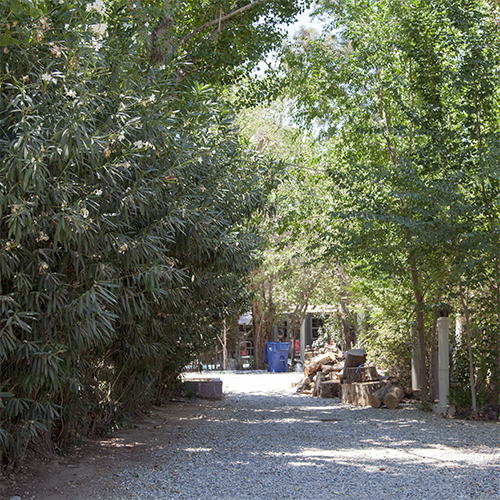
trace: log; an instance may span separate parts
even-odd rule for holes
[[[397,408],[397,407],[404,397],[405,393],[403,388],[400,384],[390,383],[390,388],[384,397],[383,402],[388,408],[393,409]]]
[[[316,397],[320,395],[320,389],[321,385],[325,378],[325,374],[322,372],[318,372],[316,376],[315,384],[312,396]]]
[[[357,368],[362,365],[366,362],[366,351],[363,349],[353,349],[346,352],[345,357],[344,366],[344,370],[341,372],[340,379],[344,381],[346,370],[349,368]]]
[[[382,404],[383,400],[385,397],[388,391],[391,384],[392,383],[385,381],[381,381],[383,382],[383,386],[379,389],[377,390],[369,396],[369,404],[374,408],[379,408]]]
[[[401,398],[396,404],[396,406],[389,406],[389,408],[395,408],[399,403],[404,396],[404,390],[400,383],[394,378],[388,379],[390,380],[383,381],[385,385],[380,389],[374,392],[369,398],[369,404],[374,408],[378,408],[384,403],[385,405],[385,399],[388,394],[393,394],[393,397],[389,399],[389,404],[392,405],[394,404],[394,400],[398,398],[402,394]],[[396,387],[398,388],[394,393],[390,392]]]
[[[362,366],[357,368],[348,368],[344,369],[344,383],[349,383],[375,381],[380,380],[377,372],[376,367],[370,366],[366,367]]]
[[[312,382],[312,380],[314,376],[314,374],[313,374],[309,376],[305,376],[302,380],[297,386],[296,393],[302,392],[308,388]]]
[[[345,368],[355,367],[356,368],[365,363],[367,355],[365,349],[353,349],[346,352],[345,359]]]
[[[306,361],[304,368],[304,373],[307,377],[312,373],[314,373],[322,369],[322,366],[326,364],[335,363],[336,360],[334,355],[330,353],[326,353],[315,357],[313,359]]]
[[[341,395],[342,403],[347,403],[359,406],[369,406],[369,396],[379,389],[380,389],[383,384],[382,380],[369,382],[347,384],[345,383],[341,384]]]
[[[325,381],[321,383],[320,392],[320,398],[332,398],[339,397],[340,389],[340,381]]]
[[[322,371],[327,374],[333,372],[339,372],[344,368],[343,363],[339,363],[334,365],[328,364],[322,366]]]

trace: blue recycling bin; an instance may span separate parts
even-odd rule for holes
[[[287,363],[290,346],[290,342],[266,342],[264,350],[264,362],[268,364],[270,372],[274,373],[283,372],[287,372]]]

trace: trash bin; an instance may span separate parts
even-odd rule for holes
[[[290,346],[290,342],[266,342],[264,350],[264,362],[268,364],[270,372],[274,373],[281,372],[287,372],[287,363]]]

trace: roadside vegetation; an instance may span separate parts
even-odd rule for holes
[[[488,407],[497,412],[500,389],[499,104],[500,47],[497,6],[484,0],[421,1],[317,2],[314,9],[326,20],[324,33],[302,30],[290,41],[282,27],[310,4],[306,1],[103,1],[1,1],[0,44],[0,457],[8,470],[19,468],[29,446],[60,447],[85,435],[105,433],[124,423],[130,409],[169,397],[184,366],[213,345],[226,323],[254,306],[254,341],[262,348],[272,325],[285,312],[293,312],[292,328],[298,326],[308,306],[328,304],[336,310],[330,332],[340,344],[348,332],[399,377],[408,377],[413,342],[421,352],[422,400],[432,402],[437,318],[444,314],[459,319],[454,337],[453,403],[477,415]],[[265,76],[252,71],[272,50],[274,54]]]

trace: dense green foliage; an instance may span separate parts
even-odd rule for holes
[[[262,158],[238,138],[231,112],[212,88],[182,72],[191,55],[178,49],[172,57],[156,61],[151,58],[152,22],[158,23],[157,5],[146,1],[142,10],[125,2],[104,3],[98,0],[92,3],[68,2],[3,2],[0,98],[0,261],[1,268],[0,397],[0,455],[3,463],[19,466],[30,441],[41,432],[49,432],[63,444],[67,439],[112,428],[123,418],[123,409],[168,394],[183,366],[215,339],[214,329],[226,316],[238,313],[248,296],[243,282],[253,266],[259,238],[249,222],[254,212],[262,210],[268,191],[274,184],[274,164]],[[220,67],[215,65],[205,80],[214,80]],[[183,13],[196,12],[197,1]],[[265,42],[252,50],[268,50]],[[249,61],[240,53],[242,68]]]
[[[461,390],[473,390],[473,381],[483,380],[490,402],[498,405],[499,347],[498,200],[498,117],[499,31],[494,8],[487,2],[478,0],[443,2],[382,0],[355,3],[319,2],[321,11],[332,23],[326,34],[317,40],[303,38],[285,49],[281,60],[283,79],[293,88],[297,119],[320,127],[331,153],[325,162],[334,182],[337,202],[331,211],[331,223],[325,228],[324,235],[331,243],[330,256],[334,255],[354,273],[373,281],[375,290],[392,282],[397,293],[392,301],[380,301],[387,313],[398,303],[408,313],[399,315],[409,333],[409,323],[416,319],[421,357],[427,359],[432,373],[430,350],[436,342],[433,334],[436,315],[459,311],[465,316],[469,343],[465,338],[461,346],[470,345],[471,377]],[[428,395],[427,371],[424,364],[422,374],[424,397]],[[407,334],[400,342],[410,342]]]

